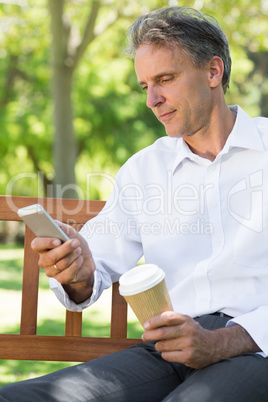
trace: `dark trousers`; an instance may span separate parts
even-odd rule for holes
[[[201,370],[195,370],[178,363],[169,363],[163,360],[160,354],[155,349],[153,343],[141,343],[121,352],[113,354],[79,365],[61,370],[42,377],[17,383],[0,388],[0,401],[17,402],[85,402],[93,401],[98,402],[172,402],[264,402],[268,402],[268,359],[256,354],[247,354],[230,359],[226,359]],[[213,329],[224,327],[229,318],[210,315],[196,318],[204,328]]]

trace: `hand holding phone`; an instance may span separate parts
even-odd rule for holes
[[[22,208],[20,208],[17,213],[35,234],[38,237],[48,237],[57,238],[64,242],[70,239],[69,238],[43,207],[39,204],[35,204]]]
[[[69,285],[64,288],[71,300],[78,304],[86,300],[91,296],[93,287],[95,266],[91,252],[85,239],[73,229],[71,229],[72,237],[72,242],[66,242],[70,239],[65,233],[47,212],[40,204],[33,204],[18,210],[18,214],[34,233],[38,237],[53,238],[57,238],[66,243],[52,249],[44,248],[43,242],[38,239],[33,240],[32,247],[39,255],[39,265],[46,273],[49,278],[61,276],[60,284]],[[75,285],[79,282],[79,288]],[[53,257],[51,260],[51,253],[53,253]],[[76,287],[72,287],[73,283]]]

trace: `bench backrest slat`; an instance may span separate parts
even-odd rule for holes
[[[31,242],[34,237],[33,233],[26,225],[25,230],[24,255],[23,275],[22,290],[21,319],[20,328],[20,335],[35,335],[37,326],[37,317],[38,295],[39,276],[38,259],[38,254],[34,252],[31,248]]]

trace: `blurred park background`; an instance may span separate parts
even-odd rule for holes
[[[102,199],[106,199],[112,188],[112,179],[118,169],[131,155],[165,134],[164,128],[145,105],[146,94],[138,87],[132,60],[126,57],[124,50],[126,46],[126,31],[137,16],[152,9],[172,5],[192,6],[217,18],[229,40],[233,62],[231,82],[227,98],[228,104],[239,104],[253,117],[259,115],[268,116],[268,0],[69,0],[0,0],[0,194],[36,196],[57,196]]]
[[[144,104],[146,96],[138,86],[132,60],[125,56],[124,50],[127,44],[126,31],[138,15],[156,8],[176,5],[193,7],[216,18],[225,32],[230,44],[233,63],[230,88],[226,96],[227,104],[238,104],[253,117],[260,115],[268,117],[268,0],[65,0],[0,0],[0,194],[44,197],[49,196],[98,199],[106,199],[111,191],[114,177],[119,167],[133,154],[165,134],[163,127]],[[16,322],[20,307],[19,297],[22,257],[21,241],[23,236],[18,227],[8,227],[0,221],[0,306],[6,305],[5,314],[1,311],[0,318],[1,330],[14,333],[19,330]],[[59,333],[63,332],[62,308],[48,289],[46,278],[41,276],[40,324],[38,333]],[[63,366],[56,363],[8,362],[3,360],[0,364],[0,385],[10,382],[51,371]],[[90,310],[85,333],[108,334],[107,323],[108,299],[104,298],[102,303]],[[130,327],[130,336],[139,336],[141,330],[134,318]]]

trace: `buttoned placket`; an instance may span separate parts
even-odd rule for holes
[[[193,275],[196,294],[196,311],[204,311],[213,310],[211,303],[211,284],[209,278],[209,270],[211,262],[219,255],[223,247],[224,242],[224,238],[221,214],[220,189],[220,161],[215,161],[206,168],[206,186],[210,186],[210,190],[206,194],[206,205],[208,216],[212,228],[211,241],[212,243],[211,247],[212,251],[210,257],[205,260],[200,261],[196,266]]]

